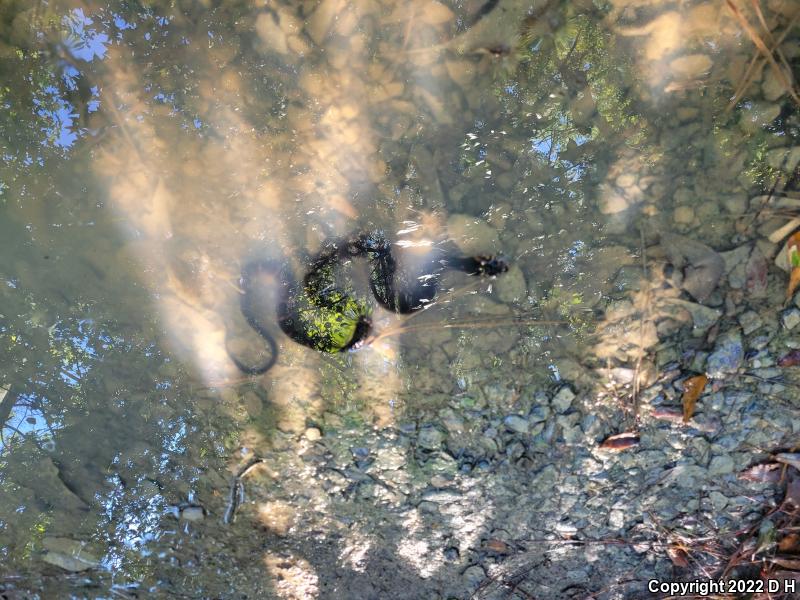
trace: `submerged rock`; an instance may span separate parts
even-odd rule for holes
[[[43,545],[46,551],[42,558],[46,562],[72,572],[78,572],[97,567],[100,563],[99,559],[85,549],[86,543],[68,538],[54,537],[45,537],[43,541]]]
[[[417,442],[419,447],[425,450],[431,451],[440,449],[441,445],[444,440],[444,434],[437,428],[429,425],[422,428],[419,433]]]
[[[706,371],[708,376],[713,379],[721,379],[737,371],[744,357],[744,351],[742,341],[741,332],[737,329],[724,333],[717,341],[714,350],[708,358],[706,365]]]

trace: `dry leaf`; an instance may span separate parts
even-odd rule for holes
[[[788,262],[791,270],[789,283],[787,289],[787,300],[791,299],[795,291],[800,285],[800,231],[793,234],[789,239],[787,243]]]
[[[497,539],[488,539],[485,545],[486,549],[499,554],[511,554],[511,548],[508,544],[501,540]]]
[[[685,380],[683,385],[684,391],[682,398],[683,410],[683,419],[684,423],[689,422],[694,413],[697,400],[702,393],[708,380],[705,375],[696,375]]]
[[[686,552],[683,547],[676,545],[671,545],[667,547],[667,553],[669,557],[675,566],[685,568],[689,567],[688,556]]]
[[[800,365],[800,349],[794,349],[787,353],[787,354],[780,358],[777,364],[781,367],[791,367]]]
[[[632,447],[639,444],[640,438],[638,434],[630,432],[616,434],[607,438],[600,444],[600,448],[610,450],[621,451]]]
[[[654,419],[665,420],[675,423],[683,423],[683,416],[682,411],[675,408],[658,408],[653,410],[652,415]]]
[[[780,540],[778,544],[778,551],[786,553],[796,553],[800,552],[800,536],[796,533],[789,533]]]
[[[769,559],[772,563],[785,568],[800,571],[800,560],[775,556]]]
[[[782,468],[780,464],[775,462],[755,465],[739,473],[738,477],[743,480],[759,483],[777,483],[780,481]]]

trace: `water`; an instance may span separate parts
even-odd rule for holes
[[[333,504],[303,458],[317,429],[331,437],[334,455],[388,427],[401,432],[447,409],[468,423],[477,411],[514,411],[533,401],[526,390],[565,380],[587,382],[585,365],[634,364],[646,347],[640,328],[603,327],[604,314],[637,295],[644,248],[672,230],[725,250],[749,228],[750,200],[797,166],[797,107],[775,67],[760,59],[740,21],[720,3],[692,2],[677,9],[644,2],[377,2],[155,2],[7,4],[0,12],[2,170],[0,174],[0,366],[2,445],[0,453],[0,585],[53,597],[102,597],[184,593],[189,597],[317,597],[321,583],[336,568],[335,551],[315,553],[315,540],[340,536],[342,524],[368,518]],[[238,301],[241,265],[254,258],[291,261],[298,272],[327,239],[373,229],[407,241],[451,239],[468,254],[503,254],[513,269],[495,280],[448,274],[439,303],[404,323],[409,331],[386,336],[355,353],[324,356],[282,338],[278,364],[263,377],[242,377],[225,352],[231,330],[247,336]],[[246,507],[232,526],[221,524],[233,473],[252,456],[268,457],[247,489],[261,508]],[[777,36],[798,8],[775,0],[763,9]],[[75,550],[60,537],[86,544],[90,569],[62,568]],[[377,310],[376,330],[393,332],[404,320]],[[783,45],[784,56],[797,69],[796,28]],[[204,507],[202,522],[175,518],[191,506]],[[317,511],[332,519],[314,530],[308,515]],[[398,541],[398,557],[415,555]],[[425,570],[408,566],[409,582]],[[743,14],[757,30],[757,15]]]

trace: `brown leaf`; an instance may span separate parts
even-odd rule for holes
[[[708,380],[705,375],[696,375],[685,380],[683,385],[684,391],[682,398],[683,408],[683,420],[686,424],[693,416],[697,400],[702,393]]]
[[[778,483],[781,478],[781,464],[774,463],[759,464],[751,467],[740,472],[738,476],[741,479],[757,483]]]
[[[786,553],[800,553],[800,536],[796,533],[789,533],[780,540],[778,544],[778,551]]]
[[[667,554],[675,566],[684,568],[689,567],[688,555],[684,549],[684,548],[678,545],[671,545],[667,547]]]
[[[630,448],[639,444],[640,438],[638,434],[630,432],[611,435],[600,444],[600,448],[608,450],[620,451]]]
[[[800,365],[800,349],[794,349],[789,352],[781,358],[779,360],[777,364],[781,367],[791,367]]]
[[[789,284],[788,282],[786,299],[789,301],[800,284],[800,231],[793,234],[788,240],[787,244],[788,262],[791,270]]]
[[[486,549],[501,554],[510,554],[512,549],[507,543],[501,540],[497,539],[488,539],[485,544]]]
[[[788,301],[792,299],[794,293],[800,284],[800,267],[794,267],[791,272],[789,282],[787,288],[786,300]]]
[[[654,419],[665,420],[675,423],[683,423],[683,416],[682,411],[676,408],[658,408],[653,410],[651,413]]]
[[[785,558],[783,557],[776,556],[769,559],[772,563],[785,568],[800,571],[800,559]]]

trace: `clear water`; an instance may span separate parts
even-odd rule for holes
[[[167,594],[191,589],[195,597],[233,597],[233,588],[257,595],[276,592],[257,553],[271,541],[255,540],[251,522],[221,523],[231,475],[248,457],[286,448],[310,426],[359,433],[422,421],[455,398],[463,399],[464,417],[476,406],[510,410],[524,386],[576,379],[582,362],[632,364],[639,347],[622,332],[596,332],[608,303],[629,297],[641,272],[641,248],[671,230],[726,250],[748,218],[748,200],[798,164],[786,149],[798,141],[797,105],[764,59],[745,75],[756,52],[740,21],[719,2],[688,2],[672,8],[644,1],[576,2],[380,2],[376,0],[283,3],[158,1],[134,2],[5,2],[0,8],[0,367],[2,444],[0,453],[0,573],[6,585],[51,597],[124,595],[135,589]],[[513,266],[507,282],[449,274],[438,304],[407,321],[376,311],[377,331],[395,332],[352,354],[322,355],[282,338],[278,365],[262,377],[242,377],[225,353],[228,331],[246,329],[238,305],[240,267],[254,257],[292,260],[297,268],[329,238],[371,228],[413,241],[450,238],[468,252],[505,255]],[[99,567],[70,573],[42,558],[52,537],[83,541]],[[798,10],[791,2],[771,1],[764,12],[777,31]],[[287,486],[299,466],[271,464],[273,486]],[[189,504],[206,508],[202,526],[174,516]],[[797,29],[784,43],[784,55],[797,68]],[[744,15],[758,29],[756,14]]]

